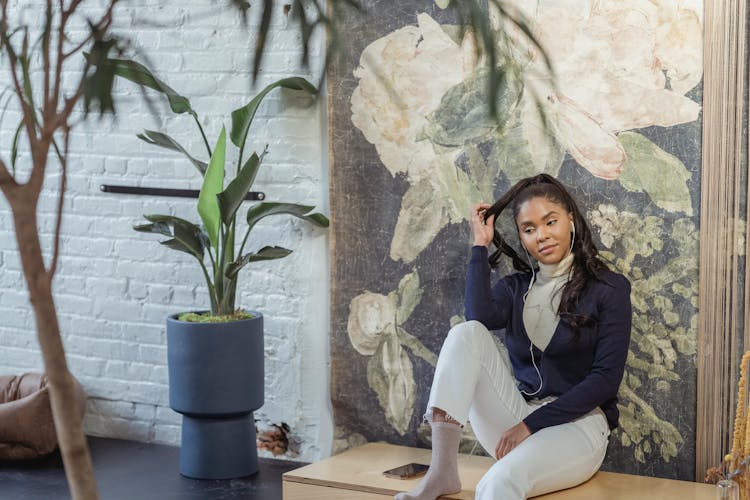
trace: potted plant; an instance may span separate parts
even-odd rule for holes
[[[137,137],[151,144],[183,153],[204,178],[196,206],[202,225],[169,215],[144,215],[148,223],[133,227],[137,231],[167,236],[161,244],[190,255],[197,261],[204,275],[210,298],[210,311],[175,314],[167,319],[168,360],[170,407],[183,415],[180,472],[187,477],[218,479],[249,475],[257,472],[257,453],[253,412],[263,404],[264,394],[263,316],[259,312],[236,309],[236,292],[241,269],[250,262],[283,258],[292,251],[278,246],[267,246],[248,252],[249,237],[257,222],[268,216],[286,214],[294,216],[319,227],[328,227],[329,221],[324,215],[312,212],[312,206],[291,203],[259,202],[243,212],[247,227],[238,226],[237,219],[241,205],[251,188],[267,150],[258,155],[255,151],[245,159],[244,150],[249,130],[258,107],[265,96],[278,86],[316,95],[317,89],[304,78],[286,78],[268,85],[247,104],[231,113],[230,140],[239,150],[235,175],[225,180],[226,131],[223,127],[212,150],[190,102],[153,75],[149,69],[133,60],[109,59],[105,62],[114,74],[165,95],[173,112],[190,114],[199,129],[209,160],[203,161],[191,155],[176,141],[165,133],[146,130]]]

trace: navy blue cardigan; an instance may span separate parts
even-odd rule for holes
[[[542,352],[534,345],[533,354],[542,376],[543,384],[541,390],[532,397],[541,399],[550,396],[557,396],[556,400],[540,407],[523,420],[532,433],[544,428],[569,422],[586,414],[598,406],[604,411],[611,430],[618,425],[617,393],[623,374],[629,346],[632,314],[630,298],[630,284],[624,276],[607,270],[603,281],[594,280],[585,289],[580,299],[577,312],[594,318],[596,323],[580,329],[577,341],[571,326],[560,321],[546,349]],[[517,273],[506,276],[491,287],[487,247],[473,246],[467,273],[465,303],[465,319],[481,321],[489,330],[505,329],[505,340],[519,389],[532,393],[539,389],[540,380],[531,360],[530,341],[523,323],[523,295],[528,289],[531,273]]]

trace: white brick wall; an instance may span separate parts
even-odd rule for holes
[[[158,98],[154,102],[165,118],[154,117],[133,84],[117,84],[117,119],[93,119],[76,129],[72,140],[60,263],[53,287],[70,368],[90,395],[85,427],[88,434],[179,445],[181,418],[168,407],[165,326],[165,315],[208,306],[201,271],[190,257],[157,245],[155,236],[139,234],[131,229],[143,213],[171,213],[198,222],[193,200],[105,194],[99,191],[100,183],[199,188],[201,181],[193,166],[179,155],[147,145],[134,136],[144,128],[166,131],[201,158],[206,153],[193,122],[186,116],[173,117]],[[332,428],[328,389],[328,233],[281,218],[260,224],[254,234],[258,245],[278,244],[295,250],[287,259],[248,265],[240,281],[239,304],[264,313],[266,329],[266,401],[255,417],[274,423],[286,422],[301,445],[301,460],[313,460],[330,453]],[[275,11],[268,55],[255,91],[250,90],[250,57],[254,35],[240,26],[238,13],[217,7],[213,0],[194,0],[188,3],[125,2],[116,13],[115,31],[133,41],[135,52],[144,52],[160,77],[191,101],[202,121],[213,147],[222,123],[230,127],[229,112],[245,103],[266,84],[285,76],[304,76],[317,84],[321,65],[321,40],[312,53],[311,70],[299,67],[300,44],[295,25],[288,23],[281,10]],[[314,103],[274,92],[259,110],[246,150],[268,143],[270,151],[255,186],[272,200],[307,202],[328,214],[327,136],[324,99]],[[0,375],[42,369],[30,307],[20,267],[8,203],[0,199]],[[53,230],[57,179],[53,165],[39,208],[43,244],[48,252]],[[18,120],[17,107],[10,105],[0,126],[0,154],[7,162],[12,134]],[[42,1],[22,2],[28,18],[41,9]],[[251,27],[257,26],[258,6],[251,9]],[[9,81],[4,64],[0,81]]]

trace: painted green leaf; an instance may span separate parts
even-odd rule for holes
[[[448,211],[443,197],[437,195],[429,180],[425,179],[410,187],[402,199],[401,207],[391,244],[390,255],[393,260],[401,259],[405,262],[411,262],[430,244],[441,229],[449,222]]]
[[[491,200],[492,184],[487,182],[478,185],[465,171],[455,166],[455,154],[447,153],[437,157],[433,163],[433,175],[412,185],[402,199],[400,211],[391,243],[390,255],[393,260],[402,260],[407,263],[412,262],[434,239],[441,229],[449,223],[463,223],[470,213],[471,205],[481,199]]]
[[[456,166],[455,156],[451,154],[444,154],[437,157],[434,166],[433,174],[429,179],[434,191],[433,196],[440,197],[448,212],[449,222],[454,223],[464,223],[471,211],[471,206],[479,200],[491,200],[494,181],[481,183],[460,168]]]
[[[401,344],[411,350],[414,355],[422,359],[434,367],[437,362],[437,355],[432,352],[418,339],[400,327],[396,327]]]
[[[409,424],[413,414],[416,395],[416,385],[414,379],[412,363],[396,335],[392,333],[381,342],[375,354],[370,358],[367,368],[367,376],[368,384],[376,393],[387,422],[403,437],[409,429]]]
[[[397,314],[397,325],[401,325],[406,322],[416,307],[422,300],[423,290],[420,286],[419,274],[416,270],[401,279],[399,284],[398,291],[399,298]]]
[[[222,191],[223,186],[225,153],[226,143],[226,132],[223,127],[204,177],[204,181],[199,196],[197,209],[202,220],[212,246],[218,255],[218,247],[221,218],[219,207],[217,199],[217,194]]]
[[[625,447],[633,444],[637,445],[646,442],[650,437],[656,443],[655,436],[661,435],[659,450],[661,456],[664,461],[668,462],[677,455],[678,448],[684,441],[678,430],[669,422],[660,418],[652,406],[638,396],[632,388],[628,387],[626,378],[626,383],[621,384],[619,396],[627,403],[620,405],[620,422],[623,429],[621,439]],[[642,453],[635,452],[636,461],[644,462],[645,458]]]
[[[493,118],[488,114],[487,105],[490,73],[488,69],[482,67],[465,80],[451,88],[445,93],[437,110],[427,117],[429,122],[425,127],[419,139],[427,139],[435,144],[446,147],[458,147],[470,142],[480,141],[495,131],[500,123],[505,123],[518,104],[523,84],[509,71],[501,70],[498,84],[497,109],[497,119]]]
[[[630,192],[646,192],[656,205],[670,212],[683,212],[688,215],[693,214],[689,189],[687,183],[692,176],[683,163],[676,157],[666,152],[643,135],[635,132],[624,132],[618,135],[618,139],[625,150],[627,159],[623,167],[623,172],[619,178],[620,183]]]
[[[496,132],[489,144],[491,147],[487,162],[504,173],[511,185],[524,178],[544,172],[553,176],[557,175],[564,159],[565,151],[563,147],[551,137],[538,130],[530,130],[535,126],[535,122],[524,118],[530,113],[535,113],[536,110],[525,109],[523,114],[520,106],[508,119],[506,126]],[[494,184],[496,177],[491,177],[487,182]]]

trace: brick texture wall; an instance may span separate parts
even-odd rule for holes
[[[180,440],[180,416],[168,407],[165,318],[170,313],[207,308],[208,299],[200,270],[191,257],[159,246],[156,237],[131,230],[144,213],[170,213],[198,222],[194,200],[101,193],[101,183],[199,189],[201,177],[183,156],[148,145],[135,137],[144,128],[168,132],[196,156],[205,157],[205,148],[190,117],[172,115],[156,93],[148,93],[157,114],[153,114],[136,86],[121,82],[116,85],[117,118],[92,119],[76,128],[72,139],[59,268],[53,286],[69,367],[90,395],[85,425],[87,434],[178,445]],[[288,423],[294,451],[287,457],[311,461],[330,453],[332,430],[328,389],[328,233],[285,217],[262,221],[254,232],[254,249],[266,244],[279,244],[295,251],[286,259],[249,265],[242,273],[238,304],[265,314],[266,402],[255,416],[263,423]],[[251,57],[260,7],[251,7],[248,29],[226,1],[194,0],[190,2],[126,2],[115,12],[115,31],[130,41],[130,53],[149,65],[178,92],[189,98],[213,144],[223,124],[230,128],[229,112],[247,103],[264,85],[285,76],[305,76],[317,85],[322,61],[322,37],[314,44],[310,69],[298,64],[301,45],[296,28],[279,6],[273,17],[267,57],[255,88],[251,90]],[[317,102],[277,91],[267,97],[259,111],[246,147],[259,150],[268,143],[269,151],[254,188],[267,194],[267,199],[309,203],[328,214],[327,134],[324,98]],[[0,196],[0,375],[42,369],[33,317],[22,275],[8,202]],[[39,207],[41,237],[48,252],[52,238],[58,169],[53,162]],[[7,162],[12,135],[20,116],[14,103],[8,105],[0,126],[0,154]],[[15,2],[17,14],[33,20],[40,17],[43,1]],[[29,158],[23,144],[18,164],[21,178]],[[232,146],[228,161],[231,166],[237,152]],[[2,81],[8,81],[7,67],[2,66]]]

